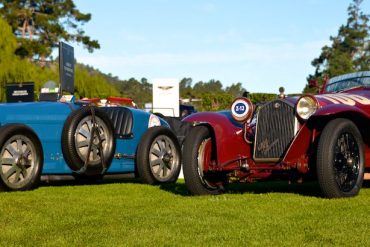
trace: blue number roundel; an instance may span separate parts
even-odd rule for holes
[[[248,107],[246,105],[244,102],[240,102],[236,104],[235,104],[234,108],[234,112],[239,115],[243,115],[246,111]]]

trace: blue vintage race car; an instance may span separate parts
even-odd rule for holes
[[[53,175],[72,174],[77,178],[97,178],[105,174],[128,173],[136,172],[144,183],[153,184],[171,182],[176,181],[180,170],[180,148],[176,138],[166,121],[152,114],[133,108],[120,106],[98,107],[90,102],[72,100],[68,102],[46,102],[12,103],[0,104],[0,190],[13,191],[34,189],[38,184],[42,175]]]

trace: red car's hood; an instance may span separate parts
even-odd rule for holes
[[[318,94],[313,96],[316,98],[319,103],[320,107],[323,107],[334,104],[334,105],[338,105],[343,104],[341,105],[355,106],[361,108],[370,108],[370,89],[358,88],[350,90],[338,93],[334,93]],[[287,101],[294,105],[295,105],[300,97],[294,96],[296,97],[291,97],[284,99]]]
[[[318,116],[321,115],[327,115],[334,114],[340,112],[345,112],[352,111],[359,112],[364,115],[370,118],[370,89],[366,88],[360,87],[336,93],[330,93],[314,95],[317,100],[319,104],[319,108],[314,115]],[[292,97],[284,99],[284,100],[294,105],[298,102],[299,97]]]
[[[337,93],[323,94],[315,95],[315,97],[318,101],[321,107],[325,107],[325,106],[333,104],[336,105],[340,105],[355,106],[362,109],[365,108],[370,108],[370,90],[361,88],[362,89],[358,88],[359,89],[346,90],[348,91]]]

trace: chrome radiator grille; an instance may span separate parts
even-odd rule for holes
[[[293,139],[295,134],[295,130],[296,120],[293,106],[281,100],[276,100],[263,106],[258,112],[257,121],[254,151],[254,159],[257,161],[262,161],[269,162],[280,160]]]

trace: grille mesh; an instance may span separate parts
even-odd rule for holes
[[[254,159],[262,161],[276,161],[280,159],[291,142],[294,137],[295,116],[293,107],[287,103],[281,100],[276,100],[267,104],[260,109],[258,115],[254,151]]]

